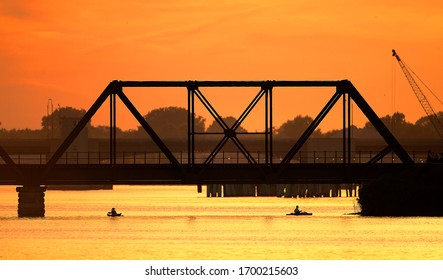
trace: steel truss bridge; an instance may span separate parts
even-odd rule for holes
[[[0,185],[20,185],[31,188],[43,185],[70,184],[182,184],[246,183],[269,184],[306,183],[339,183],[362,182],[376,178],[387,172],[402,172],[408,168],[418,168],[412,157],[405,150],[376,114],[351,82],[347,80],[338,81],[112,81],[104,90],[71,132],[52,155],[36,163],[23,162],[11,155],[0,145],[0,155],[3,161],[0,165]],[[145,119],[123,91],[128,88],[174,88],[182,88],[187,97],[188,120],[186,151],[173,152]],[[331,88],[331,97],[311,123],[298,139],[294,139],[289,149],[283,153],[277,150],[272,130],[273,126],[273,93],[280,88]],[[118,97],[143,128],[158,148],[158,160],[148,161],[135,154],[129,158],[117,150],[117,99]],[[301,148],[326,116],[341,99],[342,104],[342,114],[343,130],[341,150],[332,155],[320,152],[313,156],[313,160],[301,160],[302,154]],[[89,153],[82,156],[77,153],[77,161],[69,159],[68,149],[98,110],[109,99],[109,150],[105,155]],[[204,88],[256,88],[258,92],[232,126],[228,125],[204,94]],[[351,149],[351,101],[355,103],[386,142],[385,148],[372,154],[359,155]],[[197,152],[196,137],[206,134],[218,134],[198,131],[195,127],[195,109],[197,101],[202,104],[222,129],[219,140],[209,153]],[[264,105],[264,131],[251,133],[237,130],[261,100]],[[261,137],[264,146],[259,155],[247,148],[240,135],[251,134]],[[235,144],[237,161],[225,159],[223,147],[229,142]],[[387,162],[382,160],[388,155],[397,160]]]

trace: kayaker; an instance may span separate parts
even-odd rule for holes
[[[116,208],[112,208],[110,212],[112,216],[113,215],[116,215],[117,213],[115,209]]]
[[[299,207],[298,204],[294,210],[294,213],[297,214],[298,214],[302,211],[299,210]]]

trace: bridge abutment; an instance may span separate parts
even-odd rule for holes
[[[26,185],[22,187],[17,187],[16,190],[18,194],[18,217],[45,217],[45,198],[44,200],[45,195],[46,187],[42,187],[38,185]]]

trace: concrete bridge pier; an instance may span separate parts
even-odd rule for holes
[[[45,195],[46,187],[42,187],[39,185],[26,185],[22,187],[17,187],[16,190],[18,193],[18,217],[45,217],[45,201],[44,199]]]

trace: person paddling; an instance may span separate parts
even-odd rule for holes
[[[299,214],[301,212],[298,205],[297,205],[295,209],[294,208],[294,213],[297,214]]]

